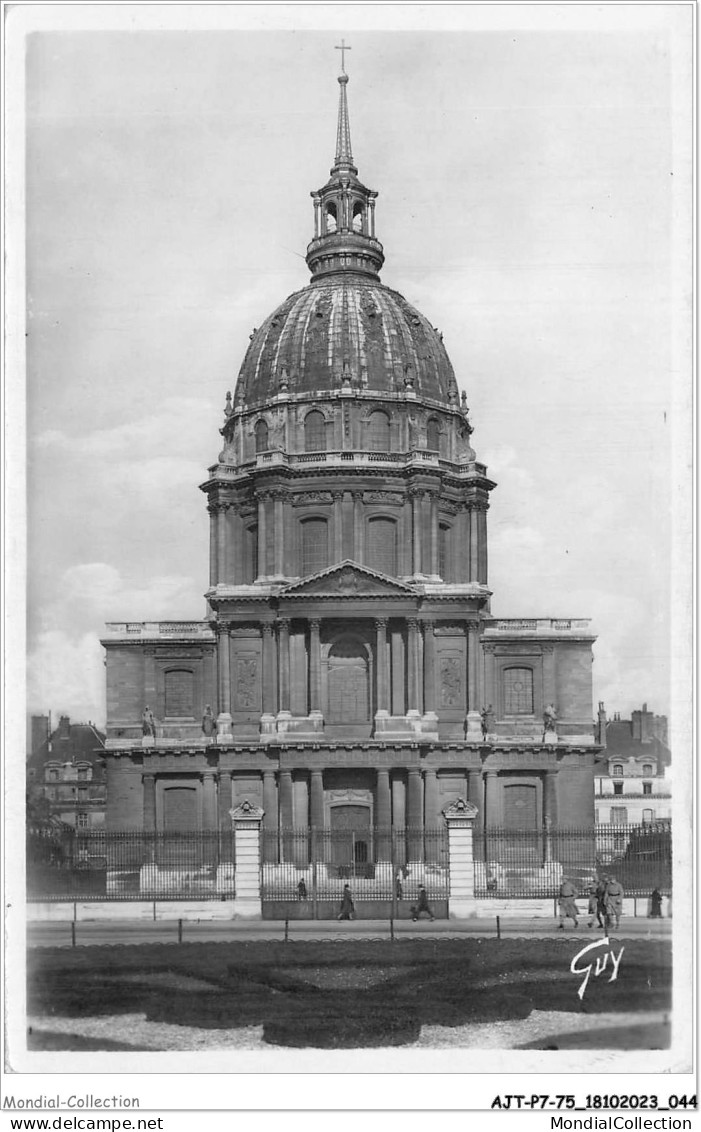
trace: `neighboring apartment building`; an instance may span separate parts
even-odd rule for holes
[[[595,781],[595,803],[597,823],[616,825],[648,824],[671,819],[672,795],[671,770],[671,752],[667,744],[667,719],[663,716],[656,716],[643,704],[642,710],[633,711],[631,720],[622,720],[617,712],[611,721],[607,721],[602,703],[599,707],[599,742],[606,747],[599,756]]]
[[[27,765],[27,791],[28,811],[31,817],[53,818],[79,829],[98,828],[104,825],[106,805],[106,777],[103,753],[106,736],[91,723],[71,723],[68,716],[61,716],[58,727],[52,730],[49,716],[33,716],[31,721],[30,742],[31,747]]]

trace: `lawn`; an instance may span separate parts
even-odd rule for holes
[[[453,1027],[526,1018],[533,1010],[574,1012],[582,1015],[663,1011],[671,1007],[671,944],[666,941],[627,941],[616,981],[609,982],[610,967],[599,979],[591,978],[582,1000],[576,994],[582,978],[569,972],[571,959],[582,947],[582,939],[484,941],[474,939],[379,941],[155,944],[34,949],[28,955],[28,1016],[59,1019],[112,1018],[139,1014],[152,1022],[211,1031],[262,1027],[266,1044],[291,1048],[361,1048],[408,1045],[418,1039],[422,1026]],[[71,1035],[52,1035],[46,1027],[29,1035],[29,1049],[122,1049],[108,1033],[86,1045]]]

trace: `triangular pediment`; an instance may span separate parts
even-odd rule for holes
[[[346,560],[284,588],[279,593],[279,597],[315,596],[342,597],[399,597],[416,596],[416,592],[412,587],[350,560]]]

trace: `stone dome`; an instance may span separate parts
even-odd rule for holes
[[[454,372],[438,330],[400,294],[367,275],[348,271],[322,277],[287,298],[253,334],[236,383],[235,407],[245,409],[268,402],[281,393],[322,395],[349,387],[370,392],[414,395],[448,406],[458,405],[458,392]]]

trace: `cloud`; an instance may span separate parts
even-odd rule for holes
[[[70,567],[58,580],[55,599],[43,608],[40,620],[41,628],[34,634],[29,646],[27,699],[29,713],[65,713],[77,720],[91,719],[103,725],[105,717],[105,675],[100,637],[105,622],[112,620],[198,619],[204,615],[204,602],[192,577],[177,574],[156,576],[143,583],[134,583],[122,577],[120,571],[108,563],[94,562]]]
[[[65,630],[54,629],[40,633],[29,654],[27,672],[27,709],[30,714],[41,714],[51,711],[55,719],[59,714],[67,714],[75,721],[92,721],[102,726],[105,718],[105,671],[103,663],[103,651],[97,633],[86,633],[74,638]]]

